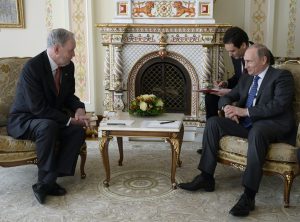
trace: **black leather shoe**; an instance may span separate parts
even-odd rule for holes
[[[231,214],[234,216],[248,216],[251,210],[252,211],[253,211],[255,207],[255,199],[252,200],[248,198],[248,197],[244,192],[240,198],[239,200],[229,212]]]
[[[190,191],[195,191],[199,189],[203,189],[208,192],[210,192],[214,191],[215,187],[215,180],[213,179],[209,180],[205,179],[201,174],[194,178],[192,182],[186,183],[181,183],[177,185],[182,189]]]
[[[202,149],[197,149],[197,153],[200,154],[202,154]]]
[[[62,196],[66,194],[67,193],[66,189],[62,187],[56,183],[54,183],[52,187],[48,190],[48,194],[54,196]]]
[[[40,183],[35,183],[37,184],[32,185],[33,192],[36,198],[40,204],[43,204],[45,201],[47,194],[47,190],[45,185]]]

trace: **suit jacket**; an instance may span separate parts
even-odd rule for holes
[[[228,81],[228,86],[227,88],[231,89],[235,87],[237,84],[241,75],[242,75],[242,62],[244,65],[244,60],[243,58],[237,59],[233,59],[235,58],[231,57],[233,66],[234,66],[234,75],[226,81]]]
[[[286,132],[292,135],[290,144],[296,141],[291,141],[296,132],[296,128],[292,103],[294,96],[294,82],[292,74],[289,71],[285,70],[276,69],[270,66],[267,71],[257,94],[255,106],[248,108],[249,114],[254,125],[256,121],[261,121],[266,120],[271,121],[279,127],[286,129]],[[253,80],[253,76],[243,73],[237,86],[231,90],[228,94],[220,98],[218,106],[219,108],[223,107],[228,104],[232,104],[232,102],[237,102],[237,107],[245,107],[246,101],[248,96],[248,92]]]
[[[15,99],[10,111],[7,128],[9,135],[17,138],[23,135],[26,131],[29,125],[29,121],[32,119],[51,119],[62,125],[66,125],[70,117],[68,114],[63,111],[66,108],[74,111],[78,108],[85,108],[84,104],[80,101],[78,97],[74,95],[75,91],[74,66],[72,62],[61,69],[62,76],[59,96],[57,95],[53,76],[49,60],[46,51],[44,51],[27,62],[22,70],[17,86]]]

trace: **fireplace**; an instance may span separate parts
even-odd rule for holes
[[[170,25],[164,24],[160,25],[144,24],[99,24],[97,25],[102,35],[102,43],[105,48],[105,68],[104,72],[105,78],[104,83],[105,91],[104,108],[109,111],[120,110],[128,110],[128,104],[137,96],[144,93],[151,93],[160,95],[166,99],[168,112],[180,112],[185,114],[185,119],[191,125],[199,126],[200,123],[204,121],[204,95],[198,92],[199,89],[204,87],[213,81],[222,79],[225,71],[224,58],[224,47],[222,43],[222,36],[229,26],[225,25],[193,25],[189,24],[179,25]]]
[[[204,1],[196,0],[191,0],[188,4],[184,1],[138,1],[116,0],[116,15],[113,23],[103,24],[96,24],[101,34],[101,42],[105,49],[104,74],[104,86],[105,90],[104,109],[108,111],[128,110],[128,104],[137,96],[141,94],[154,94],[164,99],[168,113],[185,113],[185,127],[201,127],[205,121],[204,95],[199,93],[199,89],[205,87],[214,81],[223,79],[225,71],[224,58],[224,47],[222,41],[223,35],[230,25],[215,24],[212,18],[213,10],[213,0]],[[178,14],[178,7],[180,5],[191,9],[193,13]],[[147,14],[141,9],[149,6]],[[152,24],[156,22],[161,24]]]

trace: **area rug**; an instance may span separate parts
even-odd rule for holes
[[[148,141],[136,141],[124,142],[124,157],[123,166],[118,166],[119,155],[116,141],[112,141],[109,146],[109,152],[111,172],[111,179],[109,188],[103,186],[105,175],[101,157],[99,151],[97,142],[88,143],[88,155],[86,165],[87,179],[81,179],[78,168],[74,177],[59,178],[58,183],[67,189],[67,195],[60,197],[47,197],[45,205],[40,205],[34,197],[31,186],[37,179],[37,171],[36,166],[32,165],[9,168],[0,168],[0,222],[7,222],[13,221],[28,222],[53,221],[64,222],[91,222],[120,222],[160,221],[167,222],[222,221],[240,221],[241,218],[235,218],[227,213],[238,199],[243,190],[241,183],[242,172],[224,165],[218,164],[215,175],[216,183],[216,191],[207,193],[203,191],[189,192],[179,189],[173,190],[170,182],[171,164],[171,153],[169,143]],[[300,217],[300,178],[296,178],[291,191],[291,208],[283,208],[283,184],[282,179],[276,176],[264,176],[256,200],[256,208],[244,221],[298,221]],[[176,181],[191,181],[199,172],[197,168],[200,157],[195,151],[200,147],[200,143],[184,142],[181,153],[182,167],[176,169]]]
[[[111,177],[111,182],[109,187],[103,186],[103,182],[98,185],[99,192],[111,198],[122,200],[152,200],[156,199],[165,198],[169,195],[176,191],[170,186],[170,173],[160,171],[148,170],[128,170],[130,171],[115,172]],[[175,180],[179,183],[184,181],[177,176]]]

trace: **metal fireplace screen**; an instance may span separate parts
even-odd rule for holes
[[[187,71],[184,66],[177,61],[170,58],[156,58],[147,62],[143,66],[139,71],[137,75],[137,84],[135,84],[135,95],[148,94],[154,94],[164,100],[166,112],[173,113],[183,113],[186,115],[191,115],[191,81]]]

